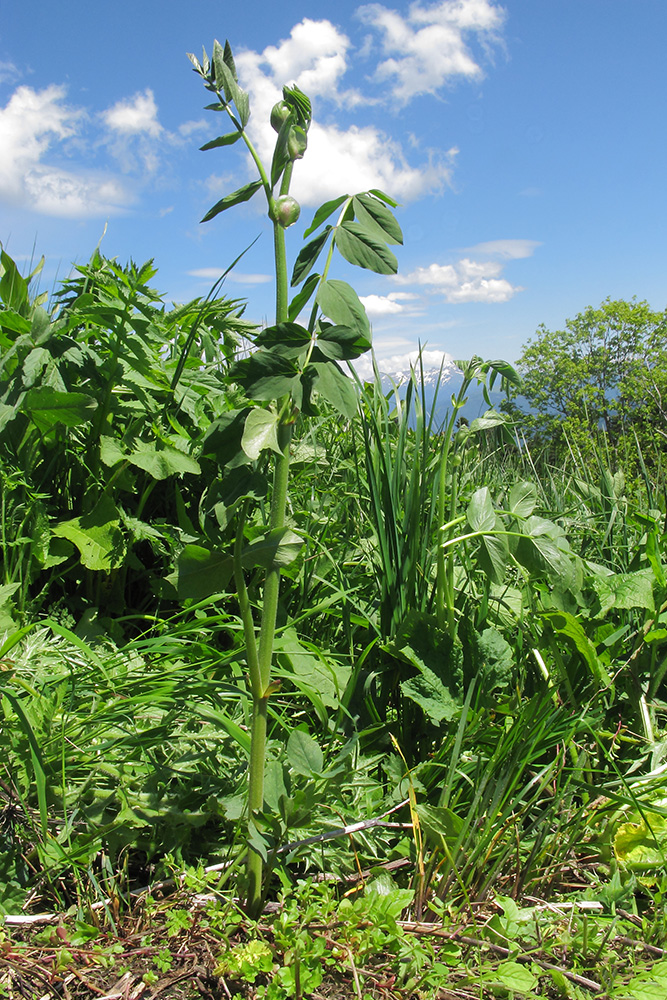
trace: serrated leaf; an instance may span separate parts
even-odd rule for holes
[[[89,514],[56,524],[52,528],[53,535],[66,539],[74,544],[79,551],[82,565],[93,571],[109,571],[122,565],[126,551],[125,537],[121,529],[120,514],[110,498],[105,496]]]
[[[278,414],[259,408],[253,408],[246,419],[241,445],[246,455],[253,461],[257,459],[262,451],[268,449],[272,450],[278,454],[282,454],[277,437]]]
[[[356,388],[351,379],[344,374],[335,362],[330,362],[316,362],[312,364],[317,374],[314,384],[314,388],[345,417],[351,419],[357,414],[358,398]]]
[[[248,184],[226,196],[216,203],[206,214],[200,222],[208,222],[222,212],[236,205],[250,200],[253,196],[262,186],[262,180],[257,180]]]
[[[318,229],[323,222],[332,215],[335,210],[348,199],[349,195],[343,195],[335,199],[329,201],[320,206],[313,217],[313,221],[304,234],[304,238],[306,238]]]
[[[397,259],[384,242],[380,240],[363,226],[356,222],[345,222],[336,229],[334,239],[337,247],[342,256],[349,262],[353,264],[380,274],[396,274],[398,269]]]
[[[354,197],[353,204],[355,215],[359,222],[371,232],[375,233],[379,239],[387,243],[403,245],[403,235],[400,226],[392,213],[383,202],[366,193]]]
[[[291,279],[291,286],[295,287],[307,276],[312,269],[328,238],[332,230],[332,226],[327,226],[320,234],[304,246],[299,253],[295,262]]]
[[[460,705],[435,672],[421,662],[419,668],[420,674],[400,684],[402,695],[417,703],[429,720],[437,724],[446,721],[451,721],[460,711]],[[405,655],[410,647],[403,647],[401,652]]]
[[[188,473],[198,475],[202,471],[197,460],[169,444],[138,441],[132,451],[125,456],[125,460],[134,466],[146,471],[151,477],[157,480],[164,480],[170,476]]]
[[[654,611],[653,587],[654,577],[653,571],[648,569],[629,573],[623,573],[603,578],[599,577],[593,578],[592,583],[600,602],[600,615],[605,615],[611,608],[630,610],[638,608]]]
[[[230,145],[238,141],[241,137],[242,133],[237,131],[235,132],[226,134],[218,137],[206,143],[200,147],[200,151],[206,151],[215,148]]]
[[[323,314],[336,324],[356,330],[362,335],[370,339],[370,324],[364,307],[354,289],[346,282],[335,279],[331,279],[322,284],[317,295],[317,301]]]

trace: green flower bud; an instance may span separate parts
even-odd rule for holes
[[[287,228],[293,224],[298,220],[300,213],[300,205],[291,195],[284,195],[276,199],[273,207],[272,218],[283,228]]]
[[[299,126],[294,126],[290,129],[287,144],[287,148],[289,159],[293,161],[303,157],[307,147],[307,135],[304,129]]]
[[[273,128],[276,132],[280,132],[282,126],[289,117],[291,113],[290,106],[284,101],[280,101],[274,105],[271,112],[270,121]]]

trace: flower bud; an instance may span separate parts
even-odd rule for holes
[[[291,195],[283,195],[276,199],[273,207],[272,218],[283,228],[287,228],[293,224],[298,220],[300,213],[300,205]]]
[[[303,157],[307,147],[307,135],[304,129],[299,126],[293,126],[289,131],[289,135],[287,141],[287,148],[289,159],[293,161]]]
[[[284,101],[280,101],[274,105],[271,112],[270,121],[273,128],[276,132],[280,132],[282,126],[289,117],[291,113],[290,106]]]

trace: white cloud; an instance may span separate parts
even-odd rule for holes
[[[40,92],[26,86],[18,87],[5,107],[0,109],[0,198],[44,214],[67,217],[82,217],[111,214],[120,210],[132,200],[131,193],[113,177],[91,171],[76,173],[44,162],[44,158],[55,143],[62,143],[76,135],[85,119],[83,112],[65,105],[65,88],[51,85]]]
[[[512,260],[530,257],[541,244],[537,241],[522,239],[503,239],[481,243],[469,249],[476,257],[465,257],[454,263],[446,264],[432,263],[427,266],[418,267],[409,274],[393,276],[391,280],[398,284],[422,286],[428,293],[442,294],[446,301],[452,304],[470,302],[503,303],[507,301],[524,288],[511,284],[502,274],[505,265]]]
[[[0,83],[12,83],[20,78],[21,74],[18,68],[12,62],[0,60]]]
[[[540,242],[526,239],[503,239],[483,242],[468,248],[468,252],[493,256],[507,260],[526,258],[530,257],[538,247],[542,245]]]
[[[157,108],[153,92],[149,88],[142,93],[138,93],[128,99],[118,102],[110,108],[100,114],[110,131],[123,135],[137,135],[141,134],[157,137],[162,133],[162,127],[157,118]]]
[[[130,172],[142,168],[145,172],[154,173],[159,166],[158,148],[157,141],[168,137],[158,120],[158,110],[153,93],[149,88],[124,100],[120,101],[101,113],[100,117],[109,133],[104,141],[124,172]]]
[[[385,296],[374,294],[366,296],[361,296],[360,299],[369,317],[377,316],[392,315],[406,312],[405,303],[418,299],[417,295],[410,293],[391,293]]]
[[[477,301],[498,303],[508,301],[520,288],[499,277],[503,265],[493,261],[481,262],[465,258],[455,264],[442,265],[433,263],[426,267],[419,267],[409,274],[396,276],[393,280],[401,284],[422,286],[429,292],[442,294],[447,302],[456,303]]]
[[[313,205],[347,191],[353,193],[375,187],[386,189],[395,197],[406,201],[439,191],[449,183],[457,149],[431,156],[427,162],[414,167],[408,163],[400,145],[375,126],[341,128],[315,121],[309,130],[307,156],[295,165],[292,192],[303,205]],[[311,97],[319,97],[337,104],[354,104],[361,99],[357,92],[338,88],[348,66],[349,39],[329,22],[305,19],[292,29],[290,38],[259,53],[247,50],[235,56],[241,85],[248,88],[251,98],[252,115],[248,129],[262,159],[270,163],[275,143],[275,134],[268,123],[271,108],[281,97],[282,84],[295,83]]]
[[[504,11],[490,0],[442,0],[436,5],[425,7],[413,2],[406,17],[379,4],[371,4],[360,8],[359,13],[363,20],[381,32],[383,36],[383,50],[389,57],[378,65],[376,73],[380,79],[393,79],[393,97],[405,103],[416,95],[426,93],[434,94],[453,77],[481,78],[483,72],[467,43],[467,35],[476,34],[487,52],[491,43],[498,40],[498,32],[504,20]]]

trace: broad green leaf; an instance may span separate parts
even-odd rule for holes
[[[578,651],[587,665],[596,682],[605,687],[609,687],[612,682],[603,663],[598,656],[595,646],[588,637],[582,626],[574,616],[564,611],[544,613],[544,618],[548,621],[555,632],[565,637]]]
[[[396,274],[398,269],[397,259],[384,242],[379,239],[360,224],[355,222],[345,222],[336,229],[334,239],[337,247],[343,257],[349,262],[353,264],[380,274]]]
[[[275,649],[279,656],[279,662],[285,660],[292,682],[301,690],[308,695],[310,690],[314,690],[327,708],[336,710],[340,708],[340,700],[345,690],[352,670],[351,666],[325,654],[320,655],[302,644],[293,628],[287,628],[276,640]]]
[[[526,966],[513,961],[505,961],[500,963],[493,972],[486,973],[482,978],[486,981],[493,981],[512,993],[536,995],[532,993],[539,984],[537,977]]]
[[[435,843],[442,841],[453,846],[459,838],[464,822],[457,814],[447,807],[436,807],[417,801],[417,811],[422,828],[431,841]]]
[[[354,289],[347,283],[337,279],[333,279],[323,282],[317,294],[317,301],[323,314],[335,324],[351,328],[370,339],[370,326],[365,309]]]
[[[393,208],[398,207],[398,203],[385,193],[378,189],[369,189],[368,193],[374,196],[388,205]]]
[[[449,690],[435,672],[421,662],[419,667],[420,673],[415,677],[401,683],[401,691],[403,695],[418,704],[428,719],[434,723],[439,724],[444,721],[450,721],[460,713],[460,703],[454,698]],[[410,651],[408,646],[402,648],[401,652],[405,655]]]
[[[638,817],[636,822],[627,822],[620,825],[615,833],[613,845],[615,857],[624,868],[643,874],[660,873],[667,867],[667,817],[647,810],[646,818]]]
[[[634,608],[642,608],[650,611],[654,610],[653,586],[654,574],[652,570],[647,569],[629,573],[621,573],[606,577],[592,577],[592,584],[600,601],[600,615],[604,615],[613,608],[630,610]]]
[[[299,380],[299,373],[295,365],[289,360],[269,350],[261,349],[232,365],[229,374],[231,379],[241,385],[249,398],[260,401],[277,399],[293,390]]]
[[[198,475],[201,471],[200,465],[195,459],[169,444],[161,442],[150,442],[138,441],[131,452],[124,457],[133,466],[143,469],[153,478],[157,480],[163,480],[173,475],[188,474]]]
[[[370,338],[349,327],[337,325],[325,327],[318,335],[317,346],[324,356],[337,361],[351,360],[359,357],[371,348],[372,344]]]
[[[242,553],[242,563],[247,568],[258,566],[269,570],[286,568],[297,558],[303,545],[303,538],[291,530],[286,528],[273,530],[249,543]]]
[[[28,314],[30,305],[27,281],[22,277],[14,261],[5,250],[1,248],[0,253],[0,298],[6,307],[10,310],[24,316]]]
[[[493,429],[506,423],[505,417],[500,413],[495,410],[490,409],[483,415],[474,419],[470,425],[470,433],[473,434]]]
[[[477,558],[480,566],[492,581],[497,584],[503,583],[505,577],[509,560],[509,545],[507,535],[488,533],[478,539]]]
[[[286,748],[286,755],[292,770],[298,774],[309,777],[321,775],[323,769],[324,759],[322,751],[317,742],[301,729],[294,729],[290,734]]]
[[[47,431],[58,423],[67,426],[77,426],[90,420],[92,413],[97,407],[97,401],[90,395],[78,392],[61,392],[47,387],[31,388],[23,398],[21,409],[29,414],[32,420],[40,430]]]
[[[248,201],[262,186],[262,180],[257,180],[248,184],[226,196],[219,201],[206,213],[201,222],[209,221],[222,212],[238,204]]]
[[[103,464],[110,468],[114,466],[125,459],[126,455],[119,441],[115,438],[108,434],[102,434],[99,440],[100,444],[100,457]]]
[[[535,486],[532,482],[524,481],[514,485],[510,491],[509,500],[509,511],[516,517],[525,519],[532,515],[537,502],[537,491]]]
[[[332,226],[327,226],[320,234],[304,246],[299,253],[295,262],[291,279],[291,286],[295,287],[307,276],[312,269],[328,238],[332,230]]]
[[[310,299],[321,278],[319,274],[312,274],[306,281],[302,289],[292,300],[289,305],[288,312],[288,318],[290,322],[295,322],[303,309]]]
[[[556,584],[564,588],[573,587],[577,582],[577,570],[566,538],[562,528],[550,521],[532,514],[521,526],[523,536],[517,541],[514,556],[531,574],[548,577],[552,584]]]
[[[355,215],[360,223],[371,232],[375,233],[380,240],[392,244],[403,244],[403,235],[400,227],[392,212],[388,209],[384,203],[368,194],[361,194],[354,197],[353,204]]]
[[[200,147],[200,151],[207,151],[214,148],[230,145],[238,141],[241,137],[242,133],[238,131],[226,134],[218,137],[206,143]]]
[[[258,458],[261,452],[266,449],[272,450],[278,454],[282,454],[277,437],[278,414],[261,408],[253,408],[246,419],[241,445],[246,455],[254,461]]]
[[[315,362],[312,366],[317,374],[314,387],[336,410],[346,417],[352,419],[357,412],[358,402],[357,390],[351,379],[344,374],[334,361],[329,362]]]
[[[222,466],[235,462],[240,455],[245,456],[241,447],[241,441],[246,419],[251,409],[247,407],[243,409],[236,409],[224,412],[208,429],[203,440],[202,453],[214,456],[218,463]]]
[[[175,570],[165,578],[176,588],[180,600],[200,601],[225,591],[233,573],[233,562],[232,557],[220,551],[212,550],[194,544],[190,544],[185,546],[179,555]]]
[[[311,224],[304,234],[304,239],[310,235],[328,218],[332,215],[334,211],[348,199],[349,195],[343,195],[335,199],[328,201],[318,208]]]
[[[488,487],[482,487],[475,492],[471,498],[467,510],[467,519],[469,524],[473,531],[492,531],[496,525],[496,514],[492,502],[490,492]]]
[[[53,526],[52,531],[55,536],[66,539],[73,543],[79,551],[82,565],[93,571],[108,571],[120,567],[124,562],[126,551],[125,535],[121,529],[121,516],[109,496],[104,496],[91,513],[62,522]]]
[[[311,341],[311,335],[307,329],[293,322],[288,322],[265,328],[254,340],[257,345],[271,350],[275,353],[279,353],[284,357],[297,357],[307,348]]]

